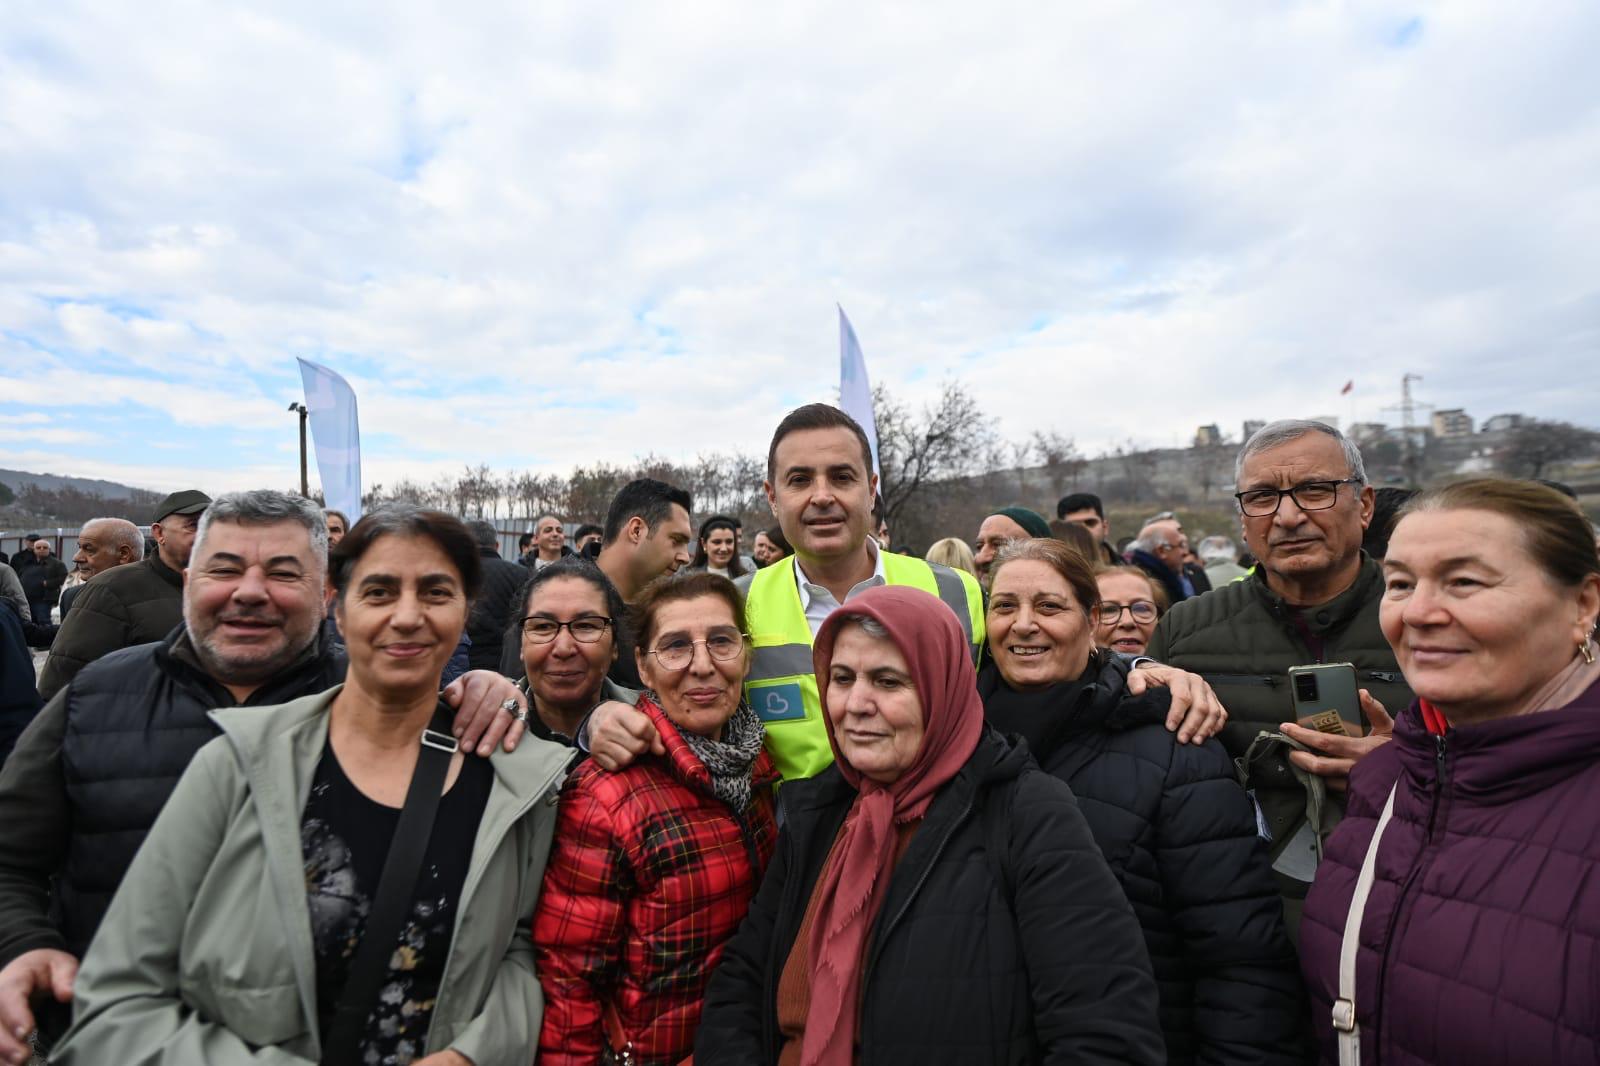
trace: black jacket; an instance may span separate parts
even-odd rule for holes
[[[135,854],[185,768],[202,745],[220,734],[206,712],[237,704],[230,692],[202,671],[181,625],[163,642],[116,651],[85,668],[33,719],[0,774],[0,966],[30,949],[52,948],[82,955]],[[345,659],[314,642],[300,659],[251,695],[248,705],[271,705],[324,690],[344,680]]]
[[[54,555],[48,555],[43,561],[37,559],[24,569],[18,570],[18,576],[30,605],[37,603],[48,603],[53,607],[56,603],[68,572],[63,562]],[[47,618],[38,620],[47,622]]]
[[[502,558],[492,549],[480,548],[483,582],[468,622],[467,635],[472,639],[468,657],[471,669],[499,670],[513,603],[519,590],[530,577],[528,568]]]
[[[1026,752],[987,730],[969,763],[940,791],[895,870],[865,949],[859,1066],[974,1066],[1027,1063],[1158,1063],[1162,1061],[1155,989],[1135,921],[1097,850],[1069,789],[1037,769]],[[728,947],[709,985],[695,1050],[696,1066],[775,1064],[781,1045],[776,1020],[776,986],[821,869],[856,793],[832,767],[815,778],[787,783],[780,793],[784,821],[774,858],[744,923]],[[1008,884],[1001,884],[986,843],[1006,835]]]
[[[31,653],[24,635],[23,625],[13,603],[0,599],[0,767],[4,764],[18,737],[39,711],[40,701],[34,685],[34,669]]]
[[[1154,688],[1139,698],[1126,694],[1127,666],[1114,656],[1095,658],[1083,679],[1034,697],[1007,689],[992,661],[979,674],[979,690],[991,715],[1015,719],[1025,708],[1041,716],[1028,731],[1036,757],[1046,772],[1067,783],[1141,924],[1160,992],[1161,1023],[1170,1064],[1291,1064],[1309,1062],[1303,988],[1264,842],[1258,835],[1253,805],[1235,780],[1232,762],[1216,739],[1199,746],[1180,744],[1162,723],[1170,703],[1166,689]]]
[[[1170,604],[1175,604],[1189,598],[1183,588],[1180,577],[1158,558],[1149,552],[1136,549],[1128,554],[1128,563],[1143,570],[1161,584],[1167,595]]]

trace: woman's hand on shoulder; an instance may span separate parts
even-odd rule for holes
[[[1176,732],[1178,742],[1200,745],[1221,731],[1228,718],[1228,714],[1213,690],[1199,675],[1153,662],[1146,662],[1128,673],[1128,693],[1133,696],[1143,695],[1151,684],[1170,690],[1171,704],[1165,725],[1169,732]]]
[[[1296,766],[1325,778],[1328,787],[1341,792],[1347,789],[1349,775],[1356,762],[1392,739],[1393,720],[1382,704],[1365,689],[1360,689],[1359,696],[1362,710],[1371,726],[1366,737],[1353,737],[1331,734],[1292,723],[1281,723],[1280,732],[1314,751],[1310,752],[1291,752],[1288,757]]]
[[[459,677],[441,692],[442,700],[456,711],[454,731],[463,751],[486,757],[501,743],[507,752],[515,750],[526,730],[525,722],[517,716],[528,713],[527,700],[511,680],[492,670],[472,670]],[[508,701],[516,703],[517,711],[513,712],[505,707]]]
[[[665,748],[649,717],[635,707],[612,699],[601,704],[591,712],[588,722],[588,739],[589,751],[597,765],[608,771],[622,770],[647,753],[665,756]]]

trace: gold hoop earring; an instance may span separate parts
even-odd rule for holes
[[[1578,651],[1586,665],[1592,665],[1596,662],[1596,658],[1590,647],[1590,643],[1587,639],[1577,644]]]

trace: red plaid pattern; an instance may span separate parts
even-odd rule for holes
[[[546,1002],[537,1060],[543,1066],[597,1063],[607,1042],[602,1015],[606,1003],[615,1005],[637,1062],[677,1063],[691,1053],[706,986],[724,947],[742,921],[773,851],[776,834],[771,787],[758,787],[743,823],[712,793],[709,774],[656,704],[644,697],[637,706],[651,718],[666,748],[666,758],[647,756],[620,772],[608,773],[588,759],[567,780],[533,929],[538,971]],[[754,767],[756,786],[770,786],[779,776],[764,750]]]

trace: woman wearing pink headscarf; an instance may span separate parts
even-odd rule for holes
[[[1155,987],[1138,923],[1100,854],[1068,788],[986,727],[965,636],[954,615],[930,594],[907,587],[879,587],[851,599],[825,622],[814,643],[814,660],[836,764],[818,777],[786,784],[780,793],[783,823],[773,864],[709,986],[695,1053],[696,1066],[896,1064],[1157,1063],[1164,1061]]]

